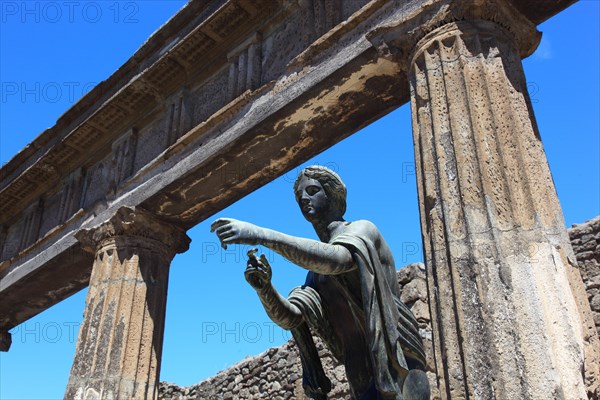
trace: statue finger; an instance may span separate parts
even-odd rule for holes
[[[260,267],[256,264],[258,263],[253,262],[253,260],[248,260],[246,268],[246,271],[253,271],[258,269]]]
[[[236,235],[236,231],[230,228],[228,228],[226,229],[219,230],[216,232],[217,236],[221,239],[224,239],[229,238],[235,235]]]
[[[252,260],[256,260],[256,256],[254,255],[258,252],[258,248],[255,247],[248,250],[247,253],[248,258]]]
[[[260,258],[260,262],[268,269],[270,269],[270,265],[268,261],[268,260],[264,254],[261,254]]]
[[[218,226],[214,231],[217,235],[221,232],[231,229],[232,229],[232,226],[229,224],[225,224]]]
[[[244,276],[247,281],[251,281],[249,280],[253,279],[254,274],[250,271],[246,270],[244,273]]]
[[[230,220],[226,218],[220,218],[216,220],[211,224],[211,226],[210,231],[213,232],[218,228],[230,222]]]
[[[210,227],[210,232],[214,232],[221,224],[220,225],[219,220],[217,220],[213,222]]]
[[[260,266],[249,264],[248,265],[244,273],[248,275],[262,274],[263,272],[260,268]]]
[[[222,248],[225,250],[227,249],[227,244],[225,243],[223,238],[219,237],[220,243]]]
[[[226,246],[230,244],[241,244],[236,234],[234,232],[234,234],[226,238],[221,239],[221,243]]]
[[[263,262],[259,262],[258,264],[257,262],[257,265],[260,271],[264,273],[265,272],[267,272],[269,268],[263,264],[261,263]]]

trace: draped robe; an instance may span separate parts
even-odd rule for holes
[[[304,322],[291,330],[299,348],[302,363],[305,392],[315,399],[325,399],[330,389],[330,383],[323,371],[309,328],[322,339],[338,361],[344,364],[353,399],[401,399],[402,382],[411,368],[423,369],[425,365],[425,356],[416,320],[409,309],[399,299],[399,289],[393,261],[385,259],[378,251],[373,238],[349,224],[344,232],[333,238],[330,244],[343,246],[351,252],[355,266],[352,270],[331,275],[309,272],[304,286],[293,289],[288,300],[302,311]]]

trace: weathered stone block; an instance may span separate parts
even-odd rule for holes
[[[415,279],[403,286],[402,289],[401,301],[406,304],[409,305],[419,300],[427,301],[427,290],[426,283],[424,279],[418,278],[420,279]]]

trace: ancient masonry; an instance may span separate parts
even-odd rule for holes
[[[436,370],[441,399],[581,399],[600,387],[600,338],[568,235],[531,104],[521,60],[534,52],[542,36],[536,27],[572,4],[574,0],[191,0],[112,75],[98,85],[0,169],[0,351],[9,351],[11,329],[89,285],[89,292],[66,396],[78,398],[156,398],[158,392],[168,272],[172,257],[189,246],[185,231],[405,103],[411,103],[419,205],[433,336],[432,367]],[[592,247],[588,234],[582,234],[575,246]]]
[[[571,242],[578,261],[579,268],[584,282],[586,286],[586,290],[592,310],[594,322],[599,335],[600,335],[600,216],[583,224],[573,226],[569,231]]]
[[[248,358],[208,379],[190,387],[182,387],[166,382],[160,383],[159,398],[166,400],[203,400],[264,399],[282,400],[295,399],[306,400],[302,388],[301,367],[297,349],[292,340],[280,347],[272,348],[257,356]],[[581,225],[575,225],[568,231],[586,287],[598,333],[600,333],[600,216]],[[413,263],[406,266],[398,271],[398,280],[400,285],[402,301],[409,305],[418,321],[428,358],[428,375],[433,389],[432,400],[436,400],[440,398],[436,387],[437,383],[433,368],[432,351],[432,331],[427,296],[424,265],[420,263]],[[326,371],[333,384],[333,389],[330,395],[330,399],[348,399],[349,395],[343,367],[335,362],[325,347],[318,341],[320,354],[323,358]],[[598,399],[598,394],[588,393],[588,399]]]

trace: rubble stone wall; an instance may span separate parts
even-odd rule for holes
[[[600,216],[583,224],[577,224],[569,229],[569,233],[573,249],[576,256],[582,277],[584,282],[591,307],[595,325],[600,336]]]
[[[166,400],[208,399],[212,400],[243,399],[267,399],[280,400],[295,399],[306,400],[302,387],[301,367],[297,349],[292,339],[283,346],[272,348],[257,356],[248,358],[208,379],[190,387],[180,387],[172,383],[162,382],[160,389],[160,398]],[[573,226],[568,232],[576,255],[592,309],[596,327],[600,335],[600,216],[583,224]],[[432,331],[427,296],[424,267],[423,263],[414,263],[400,269],[397,273],[401,291],[401,300],[410,307],[418,322],[428,359],[428,374],[432,388],[432,399],[439,399],[435,375],[433,371]],[[350,399],[343,366],[339,365],[331,356],[327,349],[317,339],[317,345],[325,369],[333,384],[333,388],[329,395],[330,399]]]

